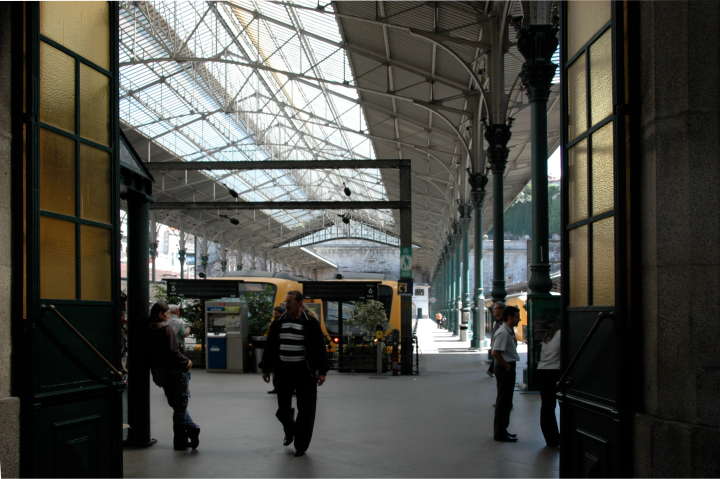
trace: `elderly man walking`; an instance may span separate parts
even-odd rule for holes
[[[285,435],[283,444],[287,446],[294,442],[296,457],[302,456],[309,446],[313,431],[316,409],[317,387],[324,383],[328,369],[327,350],[318,320],[303,309],[303,294],[298,291],[290,291],[286,298],[286,313],[271,323],[266,347],[260,367],[263,371],[263,379],[268,383],[272,374],[278,402],[277,418],[282,423]],[[295,392],[297,405],[297,418],[292,407],[292,396]]]

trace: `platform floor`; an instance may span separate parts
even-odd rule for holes
[[[190,412],[202,429],[198,451],[177,452],[172,449],[171,412],[159,388],[152,386],[151,398],[152,434],[159,442],[151,448],[139,450],[125,449],[124,473],[126,477],[486,477],[537,477],[558,476],[559,450],[545,447],[539,425],[540,395],[516,391],[510,430],[519,436],[518,443],[498,443],[492,440],[492,426],[495,380],[486,375],[486,353],[465,353],[467,345],[426,319],[420,321],[417,332],[421,351],[421,376],[373,378],[371,374],[348,374],[331,372],[325,385],[318,389],[318,411],[313,441],[305,457],[295,458],[291,447],[282,447],[282,430],[274,415],[276,407],[275,396],[266,393],[270,389],[257,374],[224,374],[193,371]]]

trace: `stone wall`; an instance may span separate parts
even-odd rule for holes
[[[720,111],[720,5],[715,1],[671,2],[648,2],[640,4],[640,52],[641,66],[639,92],[641,104],[640,240],[641,272],[641,331],[643,346],[638,370],[642,385],[642,404],[635,423],[635,474],[641,476],[720,476],[720,349],[717,344],[720,333]]]
[[[11,290],[10,286],[11,272],[11,110],[11,5],[7,3],[0,3],[0,432],[0,466],[5,477],[16,477],[19,473],[19,399],[11,396]]]

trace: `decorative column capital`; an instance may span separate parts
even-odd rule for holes
[[[482,173],[475,173],[469,172],[468,181],[471,187],[471,193],[475,209],[476,208],[480,208],[484,199],[485,193],[485,189],[488,182],[488,179],[486,175]]]
[[[485,126],[485,137],[489,144],[487,151],[493,174],[503,174],[507,160],[509,154],[509,150],[507,144],[511,136],[511,130],[512,118],[506,123],[489,124]]]
[[[158,241],[154,241],[150,243],[149,251],[150,255],[152,258],[156,258],[158,253]]]
[[[472,204],[469,202],[463,202],[458,204],[458,210],[460,217],[460,222],[462,226],[463,226],[471,220],[472,216]]]
[[[186,255],[186,251],[183,247],[183,249],[178,250],[178,257],[181,263],[184,263]]]
[[[550,85],[557,67],[551,60],[558,45],[557,33],[559,29],[554,25],[527,25],[520,29],[517,47],[526,60],[521,70],[520,77],[531,102],[538,101],[546,101],[549,95]]]

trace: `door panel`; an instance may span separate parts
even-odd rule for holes
[[[625,405],[630,391],[622,387],[629,373],[628,365],[621,360],[626,348],[626,339],[620,333],[628,319],[624,313],[626,260],[620,238],[627,240],[624,223],[627,194],[620,194],[625,183],[619,172],[624,173],[624,107],[623,68],[625,51],[623,37],[625,3],[606,1],[588,2],[574,1],[561,3],[562,146],[563,254],[563,347],[562,362],[566,379],[560,387],[562,442],[561,475],[568,477],[626,476],[631,474],[631,428]]]
[[[119,242],[117,132],[117,4],[106,2],[39,2],[17,5],[23,13],[27,54],[23,59],[28,82],[16,89],[25,92],[24,116],[25,143],[18,153],[27,179],[25,206],[26,244],[22,246],[27,264],[26,287],[27,318],[23,320],[23,358],[16,373],[23,378],[21,474],[25,476],[122,476],[121,382],[104,361],[120,365],[119,280]]]

